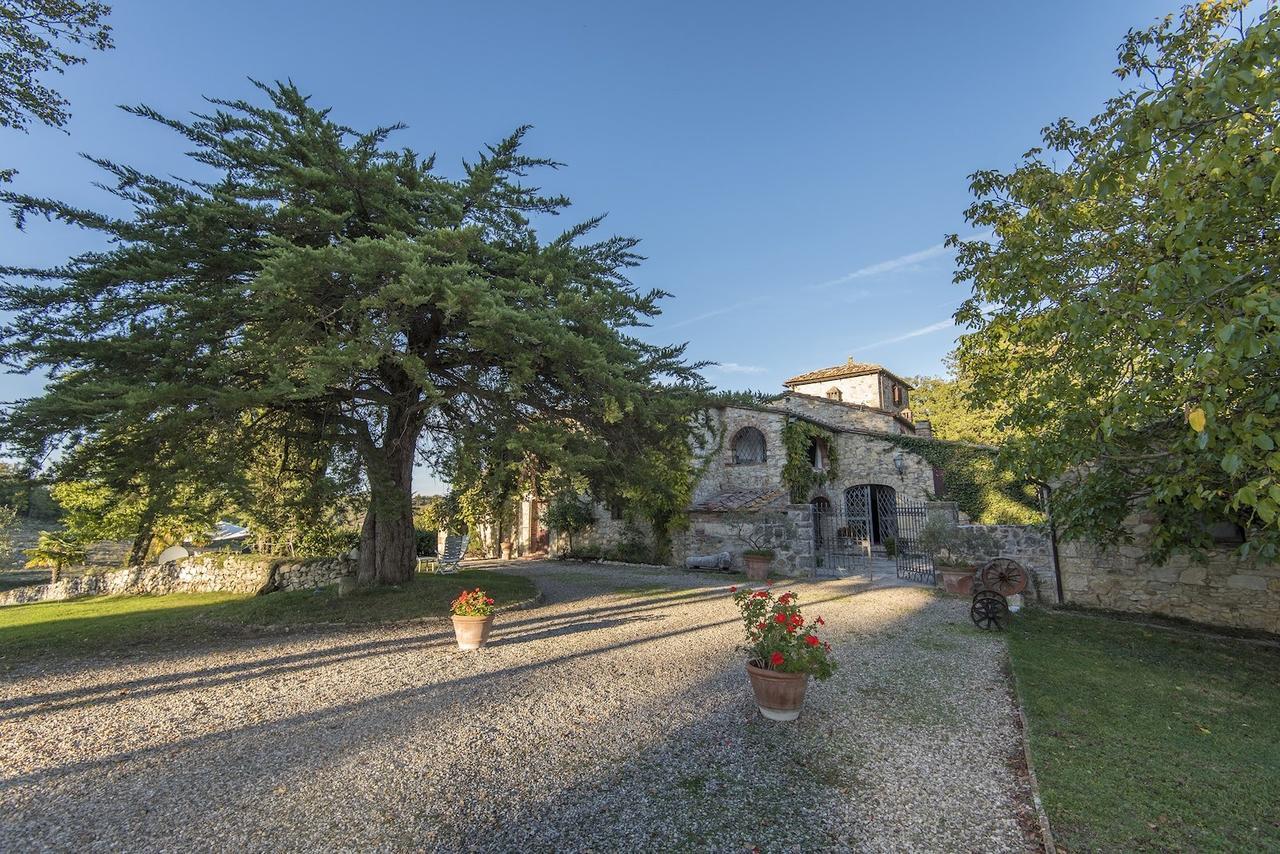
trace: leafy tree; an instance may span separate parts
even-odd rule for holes
[[[564,533],[568,540],[569,551],[573,552],[573,536],[587,531],[596,521],[590,502],[573,493],[562,493],[553,500],[548,507],[544,521],[550,529]]]
[[[28,568],[50,568],[50,583],[58,583],[63,567],[81,563],[87,558],[83,544],[69,536],[41,531],[36,546],[25,551],[29,559],[25,565]]]
[[[1202,550],[1212,545],[1209,524],[1228,519],[1249,532],[1241,552],[1273,559],[1280,551],[1280,300],[1275,261],[1280,257],[1280,139],[1278,125],[1280,18],[1272,8],[1247,21],[1244,0],[1193,5],[1147,29],[1129,33],[1120,47],[1118,77],[1132,83],[1086,125],[1063,119],[1044,130],[1045,152],[1035,148],[1012,172],[980,171],[971,176],[976,201],[965,213],[970,224],[993,233],[993,240],[950,241],[957,250],[957,281],[972,283],[972,295],[956,315],[970,330],[959,347],[959,369],[972,378],[976,405],[1002,409],[999,427],[1011,430],[1010,451],[1030,476],[1055,483],[1054,510],[1065,533],[1106,544],[1128,539],[1125,517],[1136,508],[1154,519],[1148,551],[1158,561],[1175,549]]]
[[[77,2],[73,0],[0,0],[0,126],[26,131],[31,119],[61,129],[70,118],[68,101],[53,87],[41,80],[51,72],[62,74],[68,67],[85,63],[86,59],[74,51],[81,46],[96,50],[111,49],[110,28],[105,22],[111,7],[99,2]],[[10,180],[14,170],[0,170],[0,181]]]
[[[360,579],[394,584],[409,579],[415,565],[410,480],[422,438],[446,446],[454,434],[479,423],[550,424],[584,435],[598,435],[641,402],[701,382],[678,346],[650,346],[625,332],[656,314],[662,291],[640,292],[625,276],[639,260],[630,237],[584,242],[600,219],[589,219],[544,242],[528,217],[558,213],[569,201],[522,183],[529,171],[557,164],[521,153],[523,128],[482,154],[455,180],[436,174],[433,159],[386,147],[394,126],[356,133],[313,106],[292,84],[260,85],[270,104],[214,100],[215,111],[185,123],[141,106],[130,111],[169,126],[185,138],[205,172],[192,182],[159,178],[107,161],[95,161],[116,178],[113,192],[132,206],[132,217],[115,218],[45,199],[7,194],[21,225],[27,215],[42,214],[101,232],[114,241],[110,250],[85,254],[54,270],[9,270],[27,281],[4,290],[0,307],[18,314],[3,334],[0,355],[25,370],[47,369],[52,377],[44,395],[9,408],[3,425],[14,443],[34,449],[147,427],[174,442],[213,435],[220,425],[258,411],[312,426],[319,440],[358,457],[371,502],[362,528]],[[121,453],[122,467],[143,471],[140,456]]]
[[[17,516],[17,509],[11,506],[0,505],[0,563],[5,563],[13,552],[13,529],[16,524]]]
[[[919,376],[910,380],[915,389],[911,396],[911,410],[916,419],[929,419],[934,437],[944,440],[986,445],[1000,445],[1007,437],[1007,431],[1000,429],[997,425],[1003,406],[975,403],[972,397],[972,380],[966,376],[949,377]]]

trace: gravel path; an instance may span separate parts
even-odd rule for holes
[[[810,618],[822,614],[842,667],[831,681],[811,684],[804,713],[796,724],[770,723],[756,713],[736,646],[741,628],[721,578],[652,570],[543,563],[519,565],[547,595],[545,605],[500,615],[488,650],[460,654],[445,620],[373,629],[237,640],[223,645],[10,672],[0,687],[0,850],[695,850],[1035,851],[1025,832],[1029,797],[1014,768],[1020,743],[1003,667],[1003,641],[970,628],[963,602],[913,587],[873,587],[853,579],[794,585]]]

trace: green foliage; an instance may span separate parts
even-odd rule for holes
[[[734,588],[733,599],[741,614],[747,638],[749,661],[760,667],[781,672],[809,674],[821,682],[833,675],[838,666],[830,652],[830,644],[819,639],[818,626],[824,624],[820,616],[807,623],[798,604],[798,594],[789,591],[776,597],[769,589],[756,590],[745,588]]]
[[[86,556],[84,544],[69,536],[41,530],[36,546],[24,551],[28,557],[25,568],[49,568],[51,572],[50,582],[57,582],[62,569],[67,566],[85,562]]]
[[[956,281],[972,283],[972,295],[955,317],[972,330],[960,340],[958,367],[972,379],[976,406],[1000,407],[1008,460],[1037,481],[1055,484],[1053,512],[1063,534],[1109,544],[1131,539],[1124,520],[1137,508],[1154,518],[1147,555],[1159,563],[1176,550],[1202,552],[1213,547],[1209,523],[1232,521],[1249,532],[1240,554],[1270,559],[1280,555],[1280,292],[1275,273],[1280,236],[1280,12],[1266,7],[1249,23],[1244,0],[1191,5],[1149,29],[1130,32],[1120,47],[1118,76],[1134,85],[1113,98],[1087,125],[1061,119],[1043,132],[1048,155],[1034,148],[1012,172],[980,171],[971,176],[976,202],[965,212],[968,222],[994,238],[951,242],[957,249]]]
[[[74,52],[80,46],[95,50],[105,50],[112,47],[110,28],[105,22],[111,8],[102,2],[76,2],[72,0],[6,0],[0,8],[0,126],[26,130],[30,119],[55,127],[63,127],[69,119],[68,102],[59,92],[40,80],[52,73],[62,74],[68,67],[85,63],[85,58]]]
[[[909,379],[915,388],[911,396],[911,410],[916,420],[925,419],[930,421],[934,437],[941,440],[996,446],[1005,442],[1007,432],[996,426],[1003,408],[996,405],[975,405],[969,397],[973,382],[967,377],[961,376],[948,379],[939,377],[919,376]]]
[[[558,495],[549,505],[544,517],[544,522],[550,529],[564,533],[567,537],[569,550],[573,551],[573,536],[587,531],[596,522],[593,510],[589,502],[570,491]]]
[[[1061,851],[1259,852],[1280,850],[1280,824],[1275,819],[1280,796],[1280,717],[1280,651],[1272,645],[1220,639],[1184,629],[1174,631],[1111,619],[1026,608],[1014,620],[1006,639],[1018,693],[1028,721],[1028,737],[1043,802]]]
[[[4,562],[13,552],[13,531],[17,521],[17,510],[11,506],[0,505],[0,563]]]
[[[197,474],[216,485],[232,481],[235,453],[256,441],[255,415],[268,412],[288,426],[305,425],[316,448],[354,456],[368,487],[359,576],[366,582],[398,583],[413,571],[412,471],[424,436],[435,459],[464,460],[458,446],[489,448],[481,463],[502,488],[474,495],[474,509],[500,510],[513,467],[523,464],[527,446],[505,447],[507,435],[550,447],[551,437],[581,439],[602,470],[631,452],[625,440],[635,423],[671,424],[668,400],[704,388],[680,346],[651,346],[628,332],[656,315],[663,291],[640,291],[626,276],[638,262],[635,239],[618,236],[585,242],[602,220],[589,218],[547,241],[531,225],[567,207],[568,198],[544,194],[525,180],[530,172],[558,165],[523,153],[524,127],[487,149],[454,179],[437,175],[434,160],[388,146],[396,125],[361,132],[339,125],[291,84],[259,85],[267,103],[213,99],[210,113],[182,122],[141,106],[128,111],[177,131],[200,168],[201,180],[168,179],[99,159],[131,213],[123,219],[28,195],[5,193],[20,226],[30,215],[50,216],[98,233],[109,247],[49,270],[2,270],[17,281],[0,294],[0,308],[15,315],[0,338],[0,357],[29,371],[53,371],[43,396],[8,407],[0,434],[36,459],[53,446],[96,445],[115,485],[154,470],[144,450],[152,447],[177,460],[162,467],[166,484]],[[628,460],[637,492],[665,479],[670,444],[641,439],[650,452]],[[181,452],[193,440],[219,467],[187,462]],[[663,517],[672,496],[657,492],[651,512]]]
[[[882,439],[920,456],[934,467],[943,470],[943,494],[935,497],[956,502],[958,508],[979,524],[1037,524],[1044,521],[1038,488],[1001,464],[997,452],[988,448],[905,435],[885,434]]]
[[[13,463],[0,462],[0,505],[14,508],[19,517],[32,520],[53,521],[60,519],[60,508],[50,495],[49,488],[37,477],[30,467]]]
[[[783,428],[782,437],[786,458],[782,473],[783,483],[789,488],[792,502],[806,502],[813,488],[835,479],[838,474],[838,453],[834,434],[829,430],[807,421],[789,418]],[[827,466],[825,470],[816,469],[811,461],[809,451],[814,441],[822,441],[827,449]]]

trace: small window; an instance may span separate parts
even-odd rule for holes
[[[762,463],[766,461],[766,445],[764,435],[757,429],[753,427],[745,427],[735,434],[731,446],[733,464],[751,464]]]
[[[895,383],[892,387],[892,397],[894,405],[901,408],[904,404],[905,396],[903,387]]]
[[[826,397],[831,400],[838,401],[842,401],[843,397],[842,391],[838,387],[833,387],[826,392]]]
[[[829,452],[825,441],[814,437],[810,442],[808,450],[808,457],[812,468],[816,471],[824,471],[828,468]]]

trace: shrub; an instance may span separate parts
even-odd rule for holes
[[[817,627],[825,624],[820,616],[808,627],[798,605],[798,595],[790,591],[775,598],[771,590],[732,587],[733,598],[742,615],[748,641],[747,649],[751,662],[757,666],[786,673],[805,673],[823,681],[833,674],[837,666],[830,653],[830,644],[817,638]]]
[[[459,595],[451,604],[451,613],[456,616],[487,616],[493,613],[494,600],[487,595],[481,588],[477,587],[472,591],[462,591]]]

